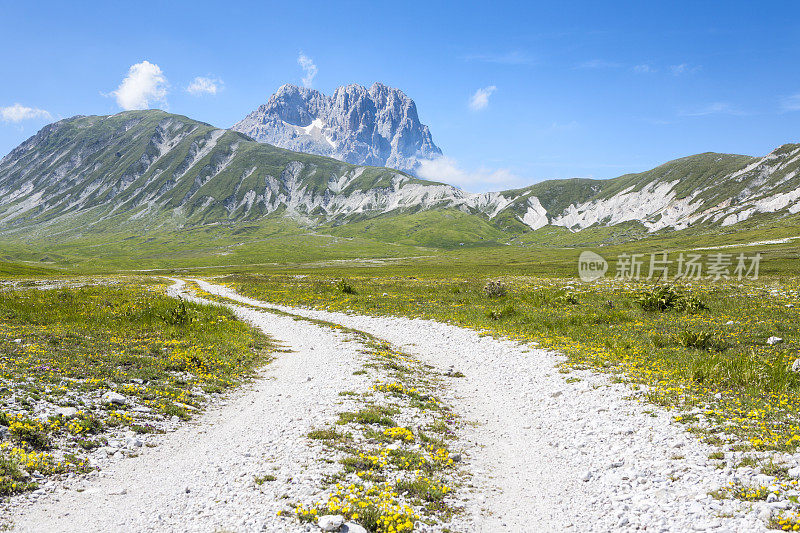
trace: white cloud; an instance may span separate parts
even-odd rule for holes
[[[224,84],[223,80],[206,77],[196,76],[186,89],[186,91],[193,95],[198,96],[205,94],[215,95],[222,90]]]
[[[480,88],[470,97],[469,106],[473,111],[477,111],[485,109],[489,103],[489,98],[496,90],[496,86],[492,85],[484,88]]]
[[[648,64],[640,64],[632,67],[634,71],[634,72],[643,74],[652,73],[656,72],[657,70],[655,68]]]
[[[573,120],[568,122],[554,122],[547,128],[542,131],[549,132],[563,132],[572,131],[580,127],[580,125],[577,121]]]
[[[685,63],[684,64],[674,65],[670,66],[670,69],[674,76],[675,75],[679,75],[685,73],[688,67]]]
[[[481,186],[513,186],[518,185],[524,181],[507,168],[492,169],[482,167],[473,171],[464,171],[453,158],[443,156],[429,160],[421,160],[416,174],[421,178],[456,185],[463,188],[485,188]]]
[[[692,66],[686,63],[682,63],[677,65],[672,65],[669,67],[671,72],[674,76],[678,76],[693,73],[699,71],[701,68],[701,66]]]
[[[692,110],[684,111],[678,113],[682,116],[695,117],[724,114],[731,115],[742,115],[746,114],[738,108],[726,102],[714,102]]]
[[[307,56],[302,52],[300,52],[297,61],[303,70],[305,75],[302,79],[303,85],[309,89],[312,85],[313,81],[318,72],[318,68],[314,63],[312,59]]]
[[[782,107],[784,111],[800,111],[800,93],[784,98],[782,103]]]
[[[607,61],[599,59],[589,60],[578,65],[577,68],[586,69],[597,69],[614,68],[618,68],[622,66],[620,63]]]
[[[166,99],[168,84],[167,80],[159,66],[146,61],[130,66],[127,77],[123,79],[117,90],[109,94],[114,95],[118,104],[123,110],[146,109],[153,103],[159,103],[166,107]]]
[[[7,107],[0,107],[0,117],[5,122],[11,122],[18,123],[22,121],[40,118],[48,119],[52,118],[50,113],[47,111],[42,109],[27,107],[19,103],[16,103]]]
[[[509,52],[497,54],[495,53],[481,54],[474,54],[465,56],[464,60],[472,62],[480,62],[507,65],[529,65],[534,63],[534,60],[526,53],[519,51],[513,51]]]

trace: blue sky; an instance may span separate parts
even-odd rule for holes
[[[297,58],[302,52],[317,71],[310,84],[328,95],[340,84],[381,82],[401,88],[416,101],[420,116],[448,158],[442,178],[474,191],[508,188],[551,178],[585,176],[602,178],[645,170],[676,157],[707,151],[763,155],[782,143],[800,142],[800,4],[793,2],[494,2],[231,2],[150,2],[128,3],[46,2],[26,3],[0,0],[0,156],[5,154],[49,121],[78,114],[110,114],[120,111],[120,94],[125,105],[135,105],[144,93],[148,104],[226,128],[263,102],[283,83],[301,84],[305,73]],[[131,66],[148,62],[138,73],[156,86],[154,91],[141,93],[135,83],[128,92],[118,90]],[[199,77],[195,92],[186,89]]]

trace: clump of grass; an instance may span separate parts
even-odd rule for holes
[[[780,478],[784,478],[788,476],[789,467],[783,464],[775,463],[771,457],[768,461],[761,466],[761,472],[766,475]]]
[[[644,291],[635,298],[635,302],[641,306],[641,308],[647,311],[653,311],[664,312],[670,310],[675,310],[681,312],[694,312],[709,309],[707,305],[696,296],[681,293],[675,285],[669,284],[663,284]]]
[[[356,456],[349,456],[341,460],[341,464],[343,465],[346,472],[365,472],[379,468],[379,464],[364,457]]]
[[[88,450],[92,450],[102,445],[102,442],[96,440],[90,439],[84,439],[80,438],[75,441],[82,449]]]
[[[399,469],[412,471],[417,470],[430,471],[433,469],[433,465],[421,454],[413,450],[403,449],[390,449],[388,454],[389,462]]]
[[[700,311],[709,310],[709,306],[701,300],[697,296],[689,294],[690,295],[682,295],[676,307],[677,311],[687,312],[691,313]]]
[[[141,434],[160,433],[164,433],[164,431],[153,426],[148,424],[131,424],[130,429],[137,433]]]
[[[770,492],[766,486],[747,486],[739,484],[735,484],[728,488],[727,489],[733,498],[744,501],[759,501],[766,500]]]
[[[37,421],[24,418],[18,418],[9,424],[9,430],[13,440],[20,444],[29,446],[36,450],[45,450],[51,448],[51,440],[42,424]]]
[[[308,437],[315,440],[330,440],[337,441],[346,439],[348,436],[348,434],[339,432],[335,429],[321,429],[317,430],[314,430],[308,433]]]
[[[356,289],[345,279],[343,278],[337,281],[336,287],[339,292],[346,294],[352,295],[356,294]]]
[[[258,485],[262,485],[266,482],[269,482],[277,480],[276,476],[270,474],[266,474],[266,475],[257,476],[254,478],[254,482]]]
[[[650,335],[650,342],[652,343],[653,347],[657,349],[667,347],[673,344],[674,341],[668,336],[658,333],[654,333]]]
[[[179,304],[174,307],[168,309],[163,313],[158,316],[167,324],[173,326],[183,326],[190,323],[192,319],[184,301],[180,298]]]
[[[493,310],[488,312],[487,317],[491,319],[496,321],[509,318],[514,316],[518,313],[516,309],[511,305],[506,305],[503,309],[499,310]]]
[[[425,502],[441,502],[450,491],[450,488],[444,484],[428,478],[420,476],[410,480],[400,480],[394,485],[398,493],[405,493],[409,496]]]
[[[0,456],[0,495],[8,495],[38,488],[38,484],[29,481],[17,463],[9,458]]]
[[[397,426],[390,416],[395,413],[395,410],[383,407],[375,406],[362,409],[357,412],[344,412],[339,414],[339,424],[345,424],[353,422],[366,425]]]
[[[579,305],[580,301],[576,293],[569,291],[565,293],[554,298],[553,303],[560,305]]]
[[[665,311],[674,308],[678,303],[680,296],[676,288],[672,285],[668,284],[664,284],[645,291],[635,298],[635,302],[641,306],[645,311]]]
[[[416,521],[420,518],[411,507],[400,502],[397,493],[393,491],[393,487],[386,483],[368,486],[361,483],[355,483],[336,489],[329,497],[328,502],[320,502],[317,506],[308,508],[303,505],[298,505],[293,511],[301,522],[314,522],[323,514],[328,514],[334,509],[347,520],[357,521],[362,527],[371,532],[391,532],[406,533],[414,530]]]
[[[489,280],[483,288],[483,292],[486,296],[490,298],[494,298],[503,297],[507,295],[507,289],[504,283],[498,280]]]
[[[696,331],[685,329],[679,334],[679,341],[681,345],[687,348],[697,349],[712,352],[722,352],[727,348],[727,344],[715,333],[710,331]]]
[[[729,494],[726,490],[722,489],[716,489],[709,492],[708,491],[708,495],[712,497],[715,500],[723,500],[728,499],[729,495]]]
[[[646,290],[635,298],[635,302],[643,309],[647,311],[658,311],[663,312],[677,307],[681,299],[681,295],[675,286],[670,284],[662,284]]]
[[[101,431],[103,427],[103,423],[96,417],[90,414],[81,413],[67,422],[67,430],[74,435],[84,435],[97,433]]]

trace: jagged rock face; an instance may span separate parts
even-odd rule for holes
[[[339,87],[330,98],[313,89],[284,85],[263,105],[232,127],[258,141],[292,150],[331,157],[357,165],[384,166],[412,173],[417,170],[420,160],[434,158],[441,155],[441,150],[434,144],[428,127],[420,122],[414,101],[399,90],[375,82],[369,89],[356,84]]]

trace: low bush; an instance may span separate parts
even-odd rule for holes
[[[681,345],[687,348],[699,349],[714,352],[719,352],[724,351],[728,345],[713,332],[707,331],[695,331],[686,329],[679,334],[679,341]]]
[[[580,302],[578,296],[573,292],[568,292],[559,296],[558,296],[553,300],[555,304],[560,305],[579,305]]]
[[[161,318],[166,324],[174,326],[183,326],[189,324],[192,320],[186,307],[185,302],[181,300],[178,305],[168,310],[161,315]]]
[[[517,310],[511,305],[509,305],[500,310],[492,310],[487,313],[487,317],[495,321],[504,319],[509,318],[517,314]]]
[[[486,296],[490,298],[494,298],[503,297],[507,295],[507,290],[506,286],[502,282],[498,280],[495,281],[489,280],[483,288],[483,291]]]
[[[680,299],[680,294],[673,285],[666,284],[658,286],[646,291],[637,297],[635,301],[645,310],[650,311],[666,311],[675,308]]]
[[[682,294],[673,284],[663,284],[646,291],[639,295],[635,300],[644,310],[664,312],[670,310],[674,310],[682,312],[695,312],[709,309],[707,305],[696,296]]]
[[[336,285],[337,290],[342,293],[352,295],[356,294],[356,291],[352,285],[345,279],[340,279]]]

